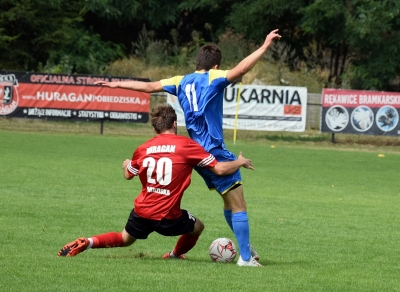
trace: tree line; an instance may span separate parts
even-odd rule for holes
[[[301,62],[311,69],[319,68],[329,70],[327,81],[331,86],[356,89],[397,90],[400,73],[400,0],[246,0],[242,1],[230,0],[71,0],[1,0],[0,5],[0,69],[44,72],[50,68],[58,68],[59,72],[70,73],[101,74],[112,61],[130,56],[144,57],[152,50],[158,52],[159,58],[174,63],[179,62],[182,54],[191,55],[199,45],[209,42],[219,43],[225,36],[224,41],[229,43],[229,36],[233,36],[232,45],[242,45],[243,54],[252,48],[251,44],[261,44],[268,32],[277,27],[283,37],[279,48],[273,51],[273,58],[282,60],[291,70],[297,70]],[[239,37],[245,41],[235,43]],[[235,52],[237,58],[242,57]]]

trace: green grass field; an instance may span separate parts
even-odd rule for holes
[[[137,137],[67,133],[55,134],[34,132],[28,133],[0,130],[0,291],[364,291],[400,291],[400,181],[399,176],[400,154],[393,151],[387,153],[370,148],[361,150],[354,147],[350,150],[318,147],[305,143],[274,142],[275,148],[267,141],[237,141],[235,145],[228,141],[228,148],[237,153],[241,151],[254,162],[256,171],[242,170],[251,228],[251,241],[260,254],[264,268],[245,268],[230,264],[211,263],[208,254],[208,246],[216,237],[234,238],[222,216],[222,201],[215,192],[209,192],[197,173],[193,173],[192,182],[184,197],[182,205],[205,223],[206,227],[195,248],[187,254],[187,260],[162,260],[160,256],[173,248],[177,238],[152,234],[146,241],[138,241],[128,248],[92,249],[72,258],[57,258],[57,253],[63,245],[81,236],[89,236],[110,231],[122,231],[132,206],[133,200],[140,190],[139,180],[127,181],[122,177],[121,162],[130,157],[135,147],[149,138],[144,136]],[[384,158],[377,157],[379,153],[385,154]]]

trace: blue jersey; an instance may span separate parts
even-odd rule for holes
[[[201,72],[197,71],[193,73],[183,76],[177,76],[167,79],[160,80],[164,90],[169,93],[178,97],[179,102],[183,110],[187,130],[191,139],[199,143],[207,151],[223,145],[223,131],[222,127],[223,113],[223,98],[224,90],[230,83],[226,78],[228,71],[212,69],[206,72]]]

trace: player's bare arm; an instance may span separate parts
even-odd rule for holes
[[[251,160],[244,157],[243,156],[241,151],[240,153],[237,160],[233,161],[223,162],[218,162],[214,167],[210,168],[211,171],[217,175],[228,175],[233,173],[241,167],[243,167],[249,169],[254,170],[254,168]]]
[[[119,88],[137,91],[142,92],[151,93],[158,92],[162,92],[163,90],[162,86],[160,81],[149,82],[137,81],[119,81],[111,82],[101,81],[97,81],[93,84],[100,85],[112,88]]]
[[[274,40],[282,38],[278,33],[278,29],[275,29],[268,34],[262,46],[251,54],[242,60],[238,65],[228,72],[227,77],[228,81],[232,82],[237,79],[245,75],[249,71],[253,68],[258,61],[268,49],[270,47]]]
[[[125,159],[122,165],[122,170],[123,168],[124,177],[128,180],[130,180],[134,177],[132,176],[131,176],[127,169],[128,165],[132,162],[131,161],[130,159],[126,159],[126,161]]]

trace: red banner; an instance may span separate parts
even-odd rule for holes
[[[363,91],[349,90],[327,89],[323,89],[322,96],[322,107],[329,107],[333,105],[340,105],[346,107],[355,107],[361,105],[368,106],[372,108],[376,108],[380,107],[384,105],[390,105],[396,108],[400,108],[400,93],[394,92]]]
[[[135,79],[101,76],[65,75],[36,74],[13,72],[0,72],[0,116],[11,116],[33,118],[51,118],[96,120],[103,119],[142,122],[147,122],[150,108],[150,94],[121,89],[112,89],[104,86],[94,85],[94,82],[100,80],[110,81],[127,80],[135,80],[150,81],[147,79]]]

